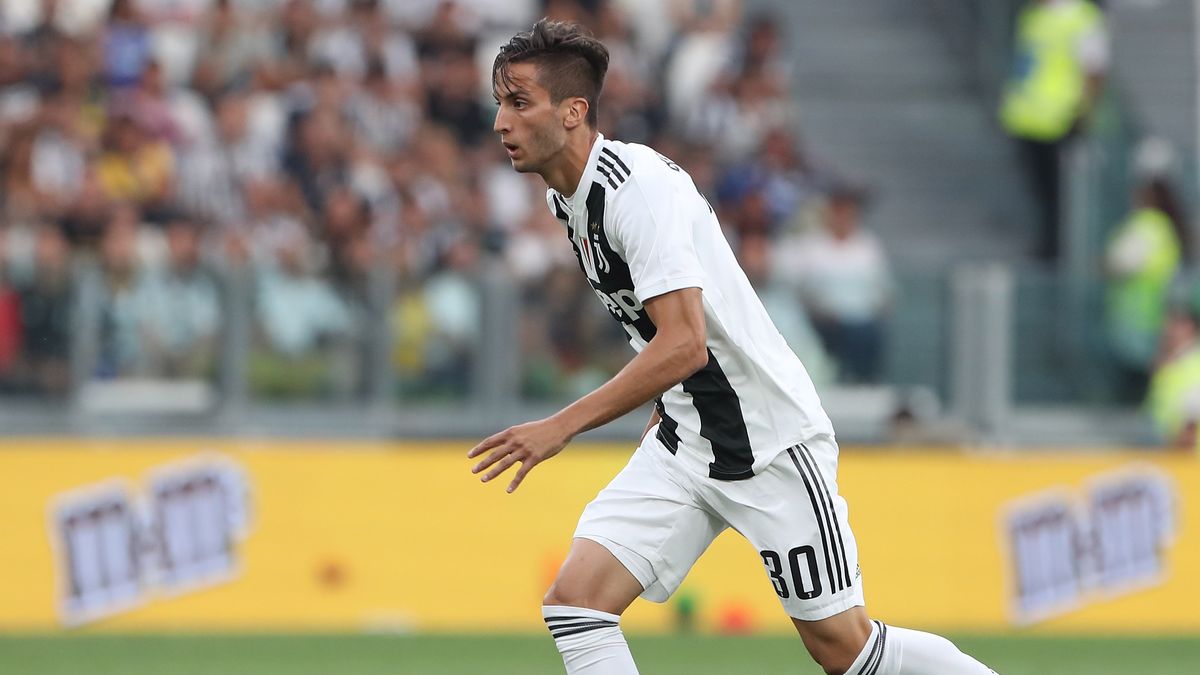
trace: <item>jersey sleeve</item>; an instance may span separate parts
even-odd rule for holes
[[[614,195],[611,228],[628,266],[638,300],[643,303],[653,297],[684,288],[704,288],[704,274],[697,256],[693,233],[693,215],[696,211],[695,205],[687,200],[700,200],[699,194],[682,194],[677,181],[647,180],[637,175]]]

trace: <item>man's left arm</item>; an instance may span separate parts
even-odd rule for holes
[[[517,462],[521,464],[508,487],[508,492],[514,491],[533,467],[561,451],[571,439],[580,433],[598,427],[627,413],[653,399],[705,366],[708,360],[705,322],[701,288],[684,288],[648,299],[643,305],[657,329],[654,338],[616,375],[603,385],[551,417],[509,428],[484,440],[467,454],[471,458],[490,453],[472,468],[473,473],[487,472],[482,477],[483,482],[491,481]]]

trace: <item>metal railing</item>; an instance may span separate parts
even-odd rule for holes
[[[263,351],[254,277],[246,268],[222,268],[216,272],[222,291],[221,332],[210,377],[198,381],[97,374],[96,362],[104,340],[100,325],[107,301],[101,270],[91,265],[76,267],[71,358],[74,382],[68,402],[0,399],[0,424],[10,433],[72,431],[126,433],[252,433],[348,436],[475,436],[548,413],[602,382],[632,356],[622,334],[579,279],[565,278],[564,287],[582,289],[580,295],[554,300],[571,314],[556,315],[545,300],[514,281],[498,262],[487,262],[465,284],[476,296],[479,313],[457,369],[432,373],[434,381],[402,386],[413,370],[403,362],[404,303],[428,289],[400,286],[384,265],[372,270],[351,336],[324,354],[334,378],[344,384],[277,399],[264,394],[252,365]],[[844,439],[876,442],[888,439],[890,419],[916,390],[935,403],[936,412],[961,422],[967,434],[985,438],[1011,419],[1013,411],[1041,405],[1095,406],[1107,403],[1095,381],[1105,368],[1093,349],[1080,350],[1080,318],[1065,308],[1073,291],[1060,275],[1041,268],[1017,269],[988,264],[940,270],[898,270],[896,299],[885,321],[884,372],[878,383],[849,387],[835,382],[821,388],[822,396]],[[640,431],[643,419],[631,417],[599,434],[625,438]],[[437,331],[422,346],[438,352]],[[467,381],[436,381],[436,377],[461,378]]]

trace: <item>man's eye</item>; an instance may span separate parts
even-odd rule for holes
[[[526,107],[527,104],[525,100],[521,99],[516,99],[513,104],[516,108],[520,109]]]

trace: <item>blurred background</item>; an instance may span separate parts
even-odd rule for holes
[[[214,650],[192,643],[86,641],[82,636],[180,631],[535,633],[538,601],[566,549],[578,510],[620,468],[650,413],[636,413],[589,434],[513,499],[474,484],[459,453],[498,429],[551,413],[608,379],[632,356],[623,334],[584,283],[538,177],[514,173],[492,130],[491,63],[499,46],[542,16],[583,23],[609,47],[612,62],[599,107],[605,136],[650,145],[682,166],[718,212],[727,237],[777,325],[810,372],[844,446],[842,489],[855,509],[871,604],[893,621],[968,634],[1001,672],[1133,672],[1119,658],[1159,654],[1163,673],[1200,656],[1198,615],[1172,598],[1200,599],[1200,583],[1177,571],[1200,566],[1196,423],[1200,416],[1200,238],[1195,227],[1200,183],[1200,3],[1182,0],[229,0],[4,0],[0,5],[0,444],[0,518],[12,530],[0,593],[0,668],[17,672],[130,672],[127,656],[165,648],[173,660],[204,664]],[[724,537],[672,604],[634,609],[627,623],[666,673],[689,654],[725,673],[689,634],[777,634],[786,629],[750,550]],[[515,672],[557,672],[549,639],[495,643],[513,657],[467,666],[456,642],[342,643],[295,661],[293,641],[230,648],[276,657],[224,663],[238,672],[321,672],[319,653],[367,653],[338,672]],[[1087,642],[1094,664],[1051,661],[1074,643],[1029,641],[1027,634],[1142,635],[1142,640]],[[777,649],[741,637],[719,653]],[[429,648],[429,663],[403,660]]]

